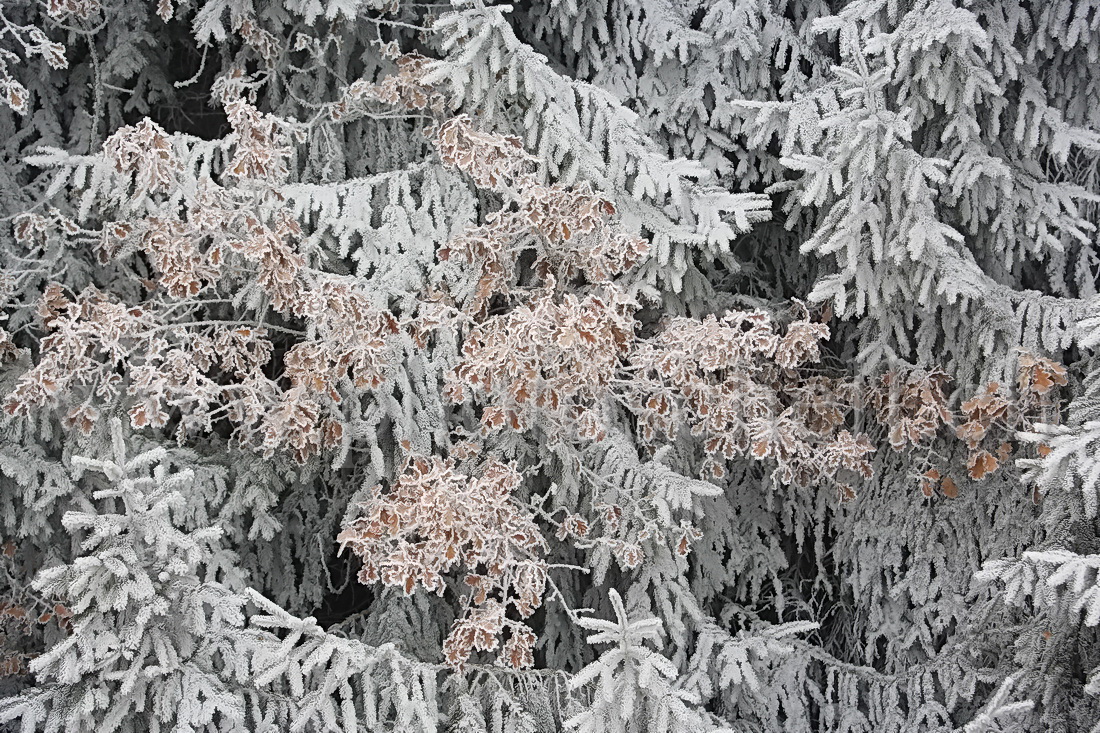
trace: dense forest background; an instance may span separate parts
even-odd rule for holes
[[[1100,731],[1100,298],[1100,4],[1089,0],[551,0],[536,2],[369,0],[5,0],[0,6],[0,689],[0,723],[21,731],[460,731],[469,733],[739,731]]]

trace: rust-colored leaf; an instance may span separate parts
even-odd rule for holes
[[[953,479],[949,475],[943,479],[941,486],[944,495],[949,498],[954,499],[958,497],[958,488]]]
[[[996,471],[999,465],[998,459],[987,451],[981,450],[971,454],[967,464],[969,474],[972,479],[977,480],[982,480],[988,475]]]

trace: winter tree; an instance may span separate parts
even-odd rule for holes
[[[561,0],[497,4],[484,0],[7,0],[0,13],[0,728],[23,731],[449,731],[471,733],[785,731],[1100,731],[1100,8],[1083,0]]]

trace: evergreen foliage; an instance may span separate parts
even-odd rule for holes
[[[1085,0],[564,0],[506,5],[483,0],[14,0],[0,5],[0,728],[25,731],[448,731],[478,733],[737,731],[1100,731],[1100,9]]]

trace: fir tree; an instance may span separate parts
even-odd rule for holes
[[[378,0],[21,0],[0,7],[0,14],[0,565],[0,720],[25,730],[590,731],[1086,731],[1100,727],[1100,507],[1097,226],[1100,222],[1100,17],[1090,3],[932,0],[564,0],[554,3]]]

